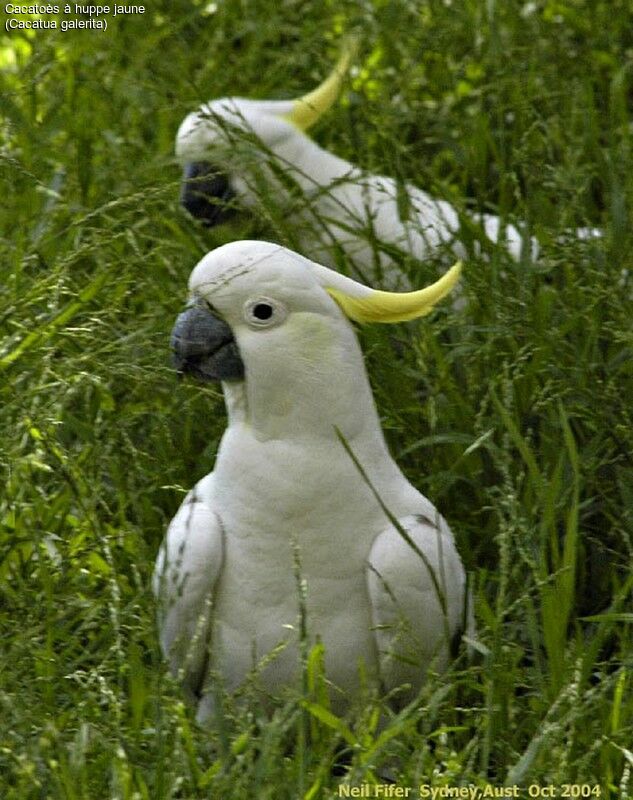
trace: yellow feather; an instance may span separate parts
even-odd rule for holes
[[[345,44],[341,57],[328,77],[315,89],[295,101],[293,110],[285,117],[303,132],[312,126],[335,102],[339,94],[348,70],[357,50],[357,41],[352,39]]]
[[[406,293],[396,293],[374,290],[362,297],[354,297],[332,287],[327,287],[327,291],[339,305],[348,318],[359,323],[369,323],[373,322],[390,323],[411,320],[428,314],[439,301],[451,291],[459,278],[462,266],[462,262],[458,262],[437,281],[431,285],[420,290]]]

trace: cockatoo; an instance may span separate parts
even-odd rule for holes
[[[451,203],[434,197],[411,184],[399,185],[391,178],[370,173],[324,149],[307,135],[307,131],[332,107],[341,89],[357,48],[348,45],[330,76],[314,90],[295,100],[255,100],[235,97],[212,100],[186,116],[178,129],[175,146],[176,157],[184,168],[181,202],[190,213],[210,227],[226,220],[240,207],[248,209],[269,208],[273,202],[284,217],[294,239],[293,244],[330,267],[343,268],[362,280],[380,283],[387,288],[409,288],[399,265],[404,255],[422,261],[442,252],[461,259],[468,253],[464,241],[473,243],[474,253],[498,242],[517,261],[524,257],[536,261],[539,251],[538,241],[521,230],[526,225],[512,225],[491,214],[461,214]],[[583,240],[602,237],[600,228],[577,228],[572,235]]]
[[[393,258],[395,252],[422,260],[444,250],[461,259],[465,255],[463,223],[470,229],[466,237],[502,243],[517,261],[524,251],[536,258],[537,241],[525,236],[513,225],[503,224],[498,216],[483,214],[465,218],[448,202],[436,199],[413,185],[398,186],[392,178],[370,174],[317,145],[305,132],[335,103],[354,52],[348,47],[332,73],[318,88],[296,100],[276,101],[224,98],[211,101],[186,117],[177,132],[175,152],[184,169],[181,201],[191,214],[211,226],[225,220],[236,205],[252,209],[268,205],[274,197],[292,229],[302,252],[309,252],[322,263],[336,268],[341,252],[354,275],[398,289],[404,282]]]
[[[285,687],[300,687],[302,626],[309,644],[322,641],[333,709],[345,709],[360,690],[360,670],[373,685],[388,691],[407,683],[415,693],[429,668],[442,669],[447,663],[450,645],[468,620],[464,570],[449,527],[430,501],[408,482],[388,452],[352,322],[395,322],[423,316],[454,286],[461,266],[457,264],[427,289],[401,294],[374,290],[277,244],[260,241],[236,241],[210,252],[194,267],[189,284],[192,302],[177,319],[171,338],[178,371],[221,382],[229,420],[211,473],[197,483],[173,518],[158,556],[153,583],[159,606],[161,648],[196,705],[198,721],[212,723],[217,692],[234,690],[254,675],[265,693],[278,694]],[[297,569],[306,593],[301,601]],[[306,618],[299,623],[303,601]]]

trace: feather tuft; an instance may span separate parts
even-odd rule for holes
[[[373,290],[364,296],[352,296],[334,287],[326,287],[327,291],[339,305],[348,318],[358,323],[393,323],[411,320],[428,314],[438,302],[453,289],[461,273],[462,263],[458,262],[437,281],[429,286],[417,291],[400,293]]]

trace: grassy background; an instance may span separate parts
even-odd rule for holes
[[[0,501],[0,798],[329,798],[340,780],[330,768],[341,759],[356,786],[389,766],[404,785],[585,783],[613,796],[630,796],[633,731],[631,569],[633,551],[631,262],[633,19],[627,0],[359,2],[245,0],[212,4],[159,0],[142,16],[108,17],[109,30],[5,34],[0,44],[2,71],[0,386],[2,497]],[[351,720],[335,720],[291,696],[280,698],[271,722],[253,694],[240,712],[227,705],[224,728],[211,735],[196,728],[159,656],[148,584],[157,547],[184,491],[210,469],[225,420],[218,390],[178,383],[169,366],[168,333],[184,299],[188,272],[203,253],[225,240],[252,235],[291,241],[280,214],[266,212],[215,231],[204,231],[177,208],[179,172],[172,159],[173,136],[182,117],[203,100],[219,96],[287,97],[302,94],[328,71],[342,32],[355,27],[363,48],[353,86],[343,102],[313,132],[320,143],[372,170],[414,182],[441,195],[527,221],[543,242],[543,258],[531,269],[500,254],[466,265],[467,312],[444,307],[429,321],[397,329],[403,357],[393,359],[393,330],[362,330],[370,374],[392,451],[412,481],[435,501],[452,525],[473,582],[482,651],[470,666],[461,657],[448,675],[432,677],[416,705],[377,730],[378,702],[371,697]],[[605,238],[592,245],[560,237],[571,226],[602,226]],[[434,267],[411,265],[416,281]]]

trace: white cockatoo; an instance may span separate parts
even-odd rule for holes
[[[191,214],[211,226],[226,219],[237,205],[251,209],[269,206],[273,199],[286,219],[300,249],[333,268],[340,264],[343,253],[345,266],[355,275],[396,289],[406,284],[393,258],[395,252],[421,260],[445,250],[458,258],[465,257],[464,224],[469,229],[466,238],[502,242],[514,259],[519,259],[524,251],[535,259],[538,247],[534,239],[524,237],[515,225],[503,224],[498,216],[483,214],[465,218],[451,203],[436,199],[413,185],[400,186],[391,178],[370,174],[317,145],[305,132],[333,105],[340,91],[355,48],[349,46],[329,77],[316,89],[299,99],[284,101],[252,100],[237,97],[212,100],[187,116],[181,124],[176,137],[175,153],[184,168],[181,201]]]
[[[333,709],[345,709],[361,687],[360,669],[373,685],[388,691],[407,683],[415,693],[428,670],[446,667],[451,640],[456,641],[468,618],[464,570],[449,527],[431,502],[408,482],[388,452],[352,322],[395,322],[423,316],[455,285],[461,267],[456,265],[427,289],[401,294],[374,290],[281,246],[261,241],[236,241],[210,252],[197,264],[190,277],[191,302],[174,325],[172,345],[178,370],[222,383],[228,417],[213,471],[197,483],[173,518],[157,559],[153,588],[159,600],[160,642],[172,669],[189,691],[201,723],[212,721],[217,692],[234,690],[254,675],[265,692],[277,694],[285,687],[300,688],[301,646],[322,641]]]

